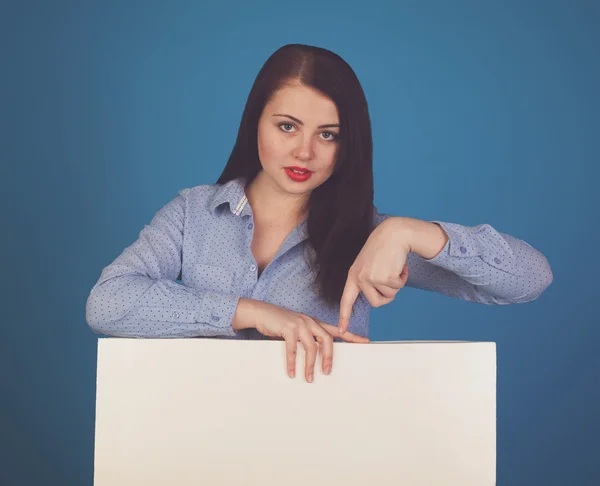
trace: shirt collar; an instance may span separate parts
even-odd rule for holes
[[[245,179],[241,177],[232,180],[218,187],[210,202],[210,209],[214,212],[220,206],[227,203],[231,212],[239,216],[252,215],[251,207],[247,200],[245,192]],[[302,241],[308,237],[307,224],[306,218],[300,223],[292,233],[286,242],[284,242],[283,247],[292,246]]]
[[[210,202],[210,209],[214,212],[221,205],[228,203],[231,212],[238,215],[251,214],[251,211],[244,191],[245,183],[243,178],[236,178],[218,187]]]

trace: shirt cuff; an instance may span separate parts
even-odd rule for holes
[[[431,221],[441,226],[448,235],[448,241],[438,255],[431,259],[424,259],[428,262],[451,271],[460,275],[469,272],[465,265],[470,259],[477,258],[495,268],[517,276],[521,275],[522,271],[516,263],[516,257],[510,245],[490,224],[482,224],[470,227],[454,223]]]
[[[207,324],[213,326],[221,331],[219,335],[235,336],[239,333],[232,328],[232,321],[236,311],[240,298],[239,296],[219,292],[205,291],[203,297],[200,311],[197,313],[196,320]]]

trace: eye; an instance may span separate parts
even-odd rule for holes
[[[324,139],[329,141],[329,140],[333,141],[337,140],[337,135],[331,132],[325,131],[327,132],[322,132],[322,134],[328,134],[329,136]]]
[[[285,123],[281,123],[277,125],[281,128],[285,126],[288,127],[293,127],[294,125],[290,123],[284,122]],[[283,131],[289,133],[289,131],[284,129],[283,130]]]
[[[323,139],[327,141],[332,141],[332,142],[337,140],[337,134],[327,131],[325,131],[321,133],[321,135],[325,134],[328,135],[323,138]],[[286,122],[284,122],[276,125],[286,133],[292,133],[291,131],[283,127],[295,127],[294,124]]]

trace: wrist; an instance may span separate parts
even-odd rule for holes
[[[446,232],[439,224],[408,217],[393,217],[397,219],[392,224],[396,225],[397,231],[408,246],[408,251],[415,253],[425,259],[431,259],[437,256],[445,246],[449,238]]]
[[[244,298],[240,298],[232,320],[232,326],[233,330],[238,331],[245,329],[255,328],[256,324],[254,316],[256,308],[255,304],[257,301],[253,299]]]
[[[413,251],[415,234],[414,223],[411,218],[398,216],[391,216],[384,221],[381,226],[386,226],[395,242],[403,245],[407,252]]]

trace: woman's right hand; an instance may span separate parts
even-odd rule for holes
[[[297,312],[257,300],[241,299],[240,306],[252,305],[251,313],[251,327],[255,328],[263,335],[276,338],[282,338],[286,343],[286,355],[288,375],[293,379],[295,375],[297,348],[298,340],[306,351],[305,368],[306,381],[313,382],[314,371],[318,350],[320,344],[322,355],[322,369],[324,374],[328,375],[331,371],[333,356],[333,337],[339,338],[352,343],[369,343],[370,339],[347,332],[340,336],[337,326],[331,325]]]

